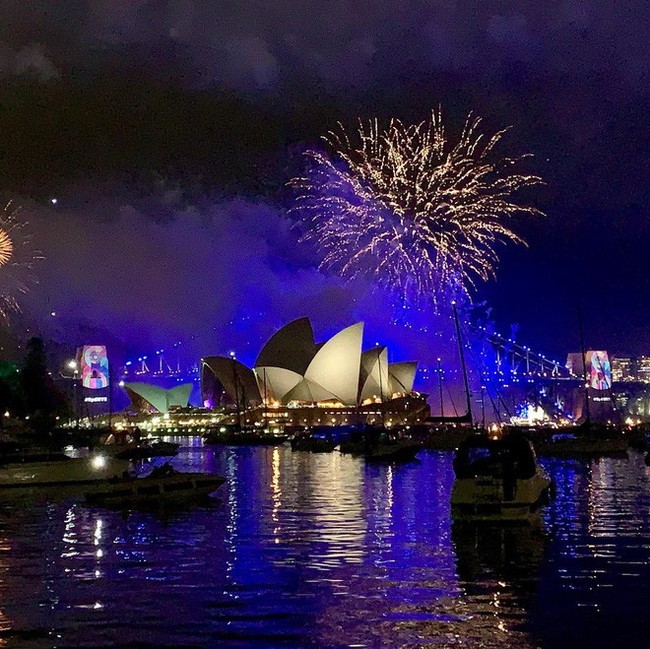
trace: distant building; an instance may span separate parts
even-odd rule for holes
[[[641,356],[636,359],[636,379],[641,382],[650,383],[650,357],[646,356]]]
[[[628,412],[628,406],[630,402],[630,393],[625,391],[617,391],[612,394],[614,401],[615,406],[619,411],[624,412]]]
[[[628,381],[632,381],[636,380],[632,358],[626,357],[613,356],[611,362],[612,380],[615,382]]]
[[[600,350],[589,350],[585,352],[574,352],[568,354],[566,366],[572,376],[580,380],[580,386],[575,388],[572,400],[572,415],[575,421],[584,421],[588,415],[591,421],[605,422],[613,420],[615,416],[611,392],[612,382],[612,370],[608,352]]]

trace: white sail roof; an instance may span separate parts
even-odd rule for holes
[[[202,364],[202,384],[204,380],[205,371],[209,371],[220,384],[233,402],[237,400],[248,405],[254,405],[262,402],[256,379],[252,370],[237,360],[230,357],[213,356],[204,358]]]
[[[299,374],[291,370],[280,367],[255,367],[254,371],[262,398],[266,397],[267,402],[273,400],[282,402],[286,394],[302,381],[303,377]]]
[[[294,401],[313,403],[325,401],[335,401],[340,400],[336,395],[328,391],[321,385],[305,378],[290,391],[285,395],[283,401],[287,403]]]
[[[361,354],[363,323],[358,323],[344,329],[323,343],[315,343],[309,318],[299,318],[277,331],[264,346],[252,371],[231,358],[217,357],[204,358],[202,369],[202,390],[210,392],[210,374],[217,380],[215,389],[226,391],[233,399],[238,391],[239,397],[254,405],[266,394],[267,401],[277,401],[285,405],[291,401],[306,402],[337,401],[347,406],[353,406],[370,398],[379,397],[384,401],[389,400],[394,393],[407,393],[412,391],[417,363],[398,363],[389,365],[386,347],[376,347]]]
[[[386,347],[377,347],[362,353],[361,358],[361,386],[359,400],[362,402],[367,399],[378,397],[383,401],[389,399],[392,393],[390,389],[387,355],[387,351]]]
[[[407,393],[412,392],[417,368],[417,362],[400,362],[394,363],[388,365],[389,380],[391,395],[397,393]]]
[[[318,351],[309,365],[304,375],[306,379],[319,386],[336,397],[340,402],[346,405],[357,405],[363,327],[363,323],[358,323],[344,329],[328,340]]]
[[[168,390],[155,385],[135,382],[133,383],[125,383],[124,387],[132,400],[134,406],[140,410],[155,411],[160,413],[164,413],[168,412],[170,406],[176,406],[187,407],[191,391],[193,387],[192,383],[176,386]]]

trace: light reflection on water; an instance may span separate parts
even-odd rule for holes
[[[288,447],[204,448],[197,443],[185,447],[173,463],[186,470],[216,471],[228,479],[214,502],[180,509],[117,511],[90,507],[70,499],[46,504],[7,501],[0,505],[0,646],[21,647],[151,645],[155,646],[310,647],[415,647],[430,646],[511,647],[618,646],[623,636],[627,647],[647,647],[643,624],[650,595],[650,479],[640,456],[587,462],[548,460],[543,463],[556,482],[558,496],[535,525],[520,527],[452,526],[448,499],[453,479],[450,453],[424,452],[415,463],[379,467],[341,454],[292,453]]]

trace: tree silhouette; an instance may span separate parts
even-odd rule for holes
[[[46,432],[53,427],[56,413],[65,408],[65,400],[56,387],[47,369],[47,359],[43,339],[39,337],[32,337],[27,344],[27,353],[21,376],[25,407],[25,412],[33,422],[33,428],[38,432]]]

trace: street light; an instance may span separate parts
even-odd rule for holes
[[[232,362],[233,383],[234,383],[235,396],[237,415],[237,430],[241,432],[241,420],[240,401],[238,385],[238,377],[236,367],[236,356],[235,351],[228,352]]]
[[[78,362],[73,359],[66,362],[66,367],[73,372],[73,376],[67,377],[73,379],[73,394],[74,406],[76,422],[76,430],[79,431],[79,416],[78,389],[77,385],[79,377],[79,369]]]
[[[440,411],[442,420],[444,423],[444,415],[443,392],[443,379],[441,363],[441,359],[439,356],[437,359],[437,365],[438,379],[439,389]]]

